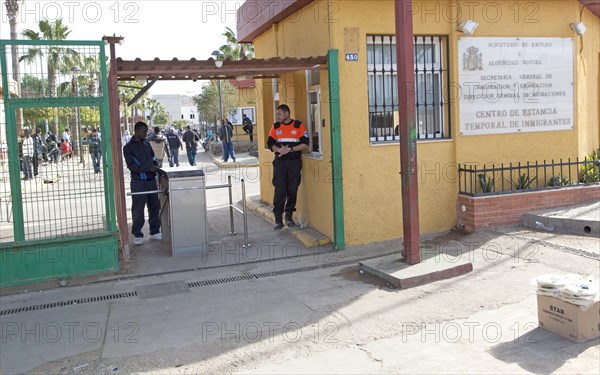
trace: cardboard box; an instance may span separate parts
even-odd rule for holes
[[[577,342],[583,342],[600,337],[600,301],[598,301],[584,311],[579,306],[571,304],[555,297],[546,296],[537,294],[537,298],[539,326],[557,334]]]

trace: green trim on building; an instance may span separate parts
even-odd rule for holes
[[[334,244],[336,249],[341,250],[345,249],[344,217],[343,194],[342,159],[341,132],[340,100],[339,92],[339,74],[338,49],[328,50],[328,78],[330,101],[329,99],[331,131],[331,149],[332,171],[333,208],[334,228]]]

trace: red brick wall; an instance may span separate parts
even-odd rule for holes
[[[482,228],[489,228],[522,223],[525,213],[557,207],[581,204],[589,202],[596,202],[600,200],[600,186],[594,186],[566,188],[552,190],[520,193],[501,195],[477,197],[471,197],[462,195],[458,195],[458,226],[463,228],[465,232],[470,233]]]

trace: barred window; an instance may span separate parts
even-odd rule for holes
[[[417,139],[437,139],[450,137],[450,107],[447,100],[448,96],[449,79],[448,40],[447,36],[414,36],[414,48],[415,94],[417,134]],[[367,51],[369,114],[369,134],[371,142],[399,141],[398,133],[399,117],[396,56],[396,40],[394,35],[367,35]]]

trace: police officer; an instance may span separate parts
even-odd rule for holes
[[[275,217],[275,230],[283,228],[283,223],[282,216],[285,211],[286,226],[293,227],[295,223],[292,218],[293,213],[296,209],[297,191],[301,181],[302,159],[301,161],[302,151],[308,149],[309,142],[308,133],[303,123],[298,120],[294,120],[290,118],[290,110],[287,105],[283,104],[276,108],[276,119],[279,121],[274,124],[270,130],[267,145],[269,149],[275,153],[275,157],[273,163],[274,168],[273,173],[273,184],[275,188],[273,204],[274,206],[273,212]]]
[[[143,122],[137,122],[134,127],[134,134],[131,140],[123,148],[123,154],[128,168],[131,172],[131,193],[149,191],[154,191],[158,189],[157,182],[158,163],[151,146],[146,139],[148,131],[148,125]],[[142,229],[145,222],[144,212],[147,204],[149,215],[150,235],[151,239],[159,240],[163,239],[160,231],[161,222],[159,217],[160,205],[159,197],[157,193],[152,194],[132,195],[132,232],[135,237],[135,245],[141,245],[143,241]]]

